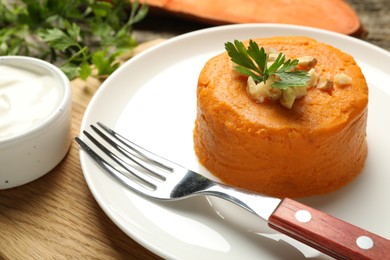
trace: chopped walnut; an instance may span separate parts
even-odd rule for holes
[[[302,68],[303,69],[308,70],[316,66],[317,63],[317,59],[311,56],[303,56],[298,58],[298,66]]]
[[[334,77],[334,82],[338,85],[342,85],[340,86],[346,85],[350,85],[352,82],[352,78],[347,75],[343,73],[339,73],[341,74],[336,74]]]
[[[319,89],[324,90],[329,90],[333,88],[333,82],[329,79],[324,77],[320,77],[320,79],[319,79],[316,87]]]
[[[316,69],[312,68],[308,71],[308,73],[310,77],[310,79],[307,84],[308,86],[309,87],[313,87],[317,85],[319,78],[319,74],[314,70]]]

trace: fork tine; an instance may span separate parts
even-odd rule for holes
[[[123,144],[134,152],[138,155],[143,159],[148,161],[148,163],[151,163],[166,170],[173,173],[174,167],[178,166],[177,164],[153,153],[141,147],[127,139],[110,128],[106,126],[100,122],[96,122],[100,127],[114,138]],[[172,167],[168,166],[171,165]]]
[[[112,152],[95,138],[90,134],[86,131],[83,131],[87,138],[91,140],[94,144],[96,146],[105,154],[114,161],[125,170],[129,171],[128,172],[139,180],[146,183],[148,187],[149,187],[155,190],[156,186],[153,182],[153,180],[149,178],[151,173],[153,177],[158,177],[159,181],[164,181],[165,179],[164,177],[153,172],[149,172],[149,169],[145,168],[144,168],[147,172],[149,174],[144,174],[137,170],[114,153]],[[132,159],[133,158],[129,157],[124,153],[122,154],[128,158],[128,159]]]
[[[156,189],[155,185],[138,176],[139,175],[132,175],[140,182],[136,182],[131,180],[121,172],[116,169],[111,165],[104,159],[99,155],[89,146],[83,141],[80,138],[76,137],[75,140],[86,153],[102,168],[113,177],[121,183],[142,195],[149,194],[150,196],[150,191]]]
[[[148,173],[149,174],[161,181],[165,181],[167,179],[161,174],[160,174],[155,170],[150,167],[143,161],[141,160],[144,159],[137,156],[134,157],[134,154],[129,152],[129,150],[125,149],[125,148],[114,141],[109,137],[102,132],[97,128],[91,124],[91,128],[110,145],[128,159],[139,166],[143,169],[147,171]],[[105,151],[105,153],[109,155],[114,160],[123,167],[129,170],[130,171],[126,166],[121,163],[123,163],[128,164],[125,162],[120,158],[111,152],[88,133],[84,131],[88,138],[92,140],[100,149]],[[122,142],[120,142],[124,145],[127,145]],[[91,139],[93,138],[94,140]]]

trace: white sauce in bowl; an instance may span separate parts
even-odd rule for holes
[[[0,189],[6,189],[22,185],[41,177],[55,167],[66,155],[71,143],[71,126],[72,96],[70,82],[64,73],[51,63],[35,58],[23,56],[0,56]]]
[[[28,69],[11,65],[0,65],[0,140],[12,137],[25,132],[35,127],[48,118],[54,111],[57,108],[63,94],[63,91],[58,80],[52,75],[48,75],[47,71],[40,71],[39,67]]]

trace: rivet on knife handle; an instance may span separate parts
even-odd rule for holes
[[[390,240],[374,234],[307,206],[293,200],[286,198],[280,204],[277,208],[271,215],[269,219],[269,226],[275,229],[317,249],[337,259],[390,259]]]

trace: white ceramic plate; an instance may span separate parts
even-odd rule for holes
[[[390,207],[387,200],[390,196],[390,135],[390,122],[388,114],[390,110],[390,53],[357,39],[321,30],[295,26],[262,24],[251,25],[235,25],[212,28],[183,35],[170,40],[143,53],[124,65],[105,81],[89,105],[82,122],[82,129],[89,129],[89,125],[97,121],[103,122],[142,146],[205,175],[210,176],[197,162],[193,149],[192,134],[196,112],[196,91],[197,77],[204,64],[208,59],[224,50],[224,43],[236,39],[245,39],[278,35],[305,35],[330,44],[354,56],[364,72],[370,89],[368,133],[369,154],[364,171],[354,182],[337,192],[324,196],[307,198],[302,201],[312,206],[390,239]],[[304,257],[325,258],[325,256],[309,250],[303,247],[299,250],[289,244],[295,244],[268,229],[264,223],[231,204],[215,199],[200,197],[177,202],[159,203],[139,197],[122,186],[103,172],[89,159],[85,153],[81,152],[80,159],[86,180],[95,198],[107,215],[127,234],[145,247],[164,258],[189,259],[299,259]]]

